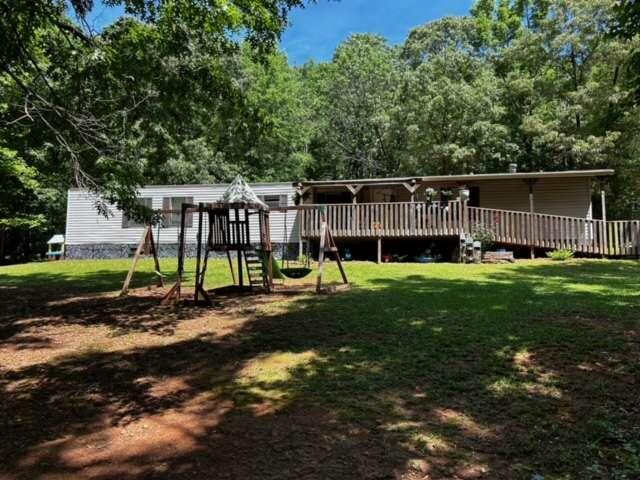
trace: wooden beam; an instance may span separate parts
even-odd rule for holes
[[[200,276],[201,274],[200,270],[202,249],[202,243],[203,209],[203,205],[204,204],[200,203],[198,209],[198,219],[197,242],[196,271],[195,278],[194,302],[198,302],[200,292],[201,288]]]
[[[602,233],[602,242],[603,244],[602,251],[603,258],[608,251],[608,230],[607,223],[606,200],[606,195],[604,190],[601,190],[601,198],[602,220],[602,226],[603,224]]]
[[[243,277],[242,256],[242,250],[240,242],[241,236],[240,223],[239,208],[234,208],[235,222],[235,240],[237,248],[237,257],[238,279],[238,284],[241,289],[244,287]]]
[[[402,185],[407,189],[410,194],[414,194],[422,184],[417,182],[414,184],[406,182],[403,182]]]
[[[164,287],[163,275],[162,274],[157,250],[155,240],[154,240],[152,227],[150,225],[149,238],[149,242],[154,260],[154,264],[158,278],[157,285],[160,287]],[[158,231],[158,239],[159,237],[159,229]]]
[[[359,184],[355,184],[353,185],[345,185],[345,186],[350,192],[352,196],[352,203],[357,203],[357,195],[364,186],[365,185]]]
[[[316,291],[319,293],[321,290],[324,265],[325,245],[326,241],[327,223],[324,217],[323,218],[320,230],[320,240],[318,260],[318,270],[316,282]]]
[[[148,235],[152,228],[150,225],[145,228],[144,234],[141,237],[136,249],[131,266],[126,277],[122,288],[119,296],[126,296],[128,292],[128,289],[137,265],[137,263],[142,253],[144,247],[147,242]]]

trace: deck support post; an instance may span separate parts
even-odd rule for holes
[[[607,224],[606,201],[606,195],[604,190],[601,190],[601,199],[602,221],[602,249],[601,251],[603,259],[608,252],[608,229]]]
[[[380,264],[382,261],[382,241],[381,237],[378,237],[377,240],[377,264]]]

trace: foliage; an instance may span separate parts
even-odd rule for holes
[[[636,100],[640,102],[640,50],[637,46],[637,39],[640,34],[640,1],[636,0],[622,0],[615,6],[615,18],[611,33],[613,35],[628,41],[635,41],[635,47],[628,62],[629,67],[633,75],[633,79],[635,84]]]
[[[495,242],[496,238],[495,230],[495,226],[482,223],[478,223],[473,225],[471,229],[471,235],[474,241],[481,241],[481,248],[483,252],[491,250]]]
[[[96,35],[87,28],[84,19],[95,3],[91,0],[0,0],[0,118],[3,128],[0,144],[17,152],[29,166],[36,169],[44,191],[54,192],[46,214],[55,226],[64,222],[64,197],[67,187],[78,186],[97,194],[97,209],[107,215],[114,204],[135,218],[148,214],[136,203],[136,190],[142,184],[158,182],[171,183],[224,181],[245,168],[246,138],[253,138],[248,125],[262,125],[262,118],[252,114],[245,98],[247,88],[241,63],[240,43],[246,42],[254,58],[259,59],[272,50],[286,24],[288,10],[303,5],[302,0],[254,0],[149,2],[145,0],[108,0],[107,5],[122,5],[129,15]]]
[[[572,258],[574,254],[573,250],[569,249],[559,249],[551,251],[546,253],[547,257],[555,261],[565,261]]]
[[[385,39],[376,35],[354,35],[341,44],[336,51],[332,62],[326,65],[306,65],[305,74],[313,92],[320,98],[316,112],[316,119],[320,128],[314,147],[314,152],[319,161],[313,176],[318,177],[330,176],[334,178],[363,178],[384,175],[398,169],[397,150],[390,133],[391,127],[391,108],[398,103],[394,90],[400,78],[400,69],[396,50],[389,46]]]
[[[640,216],[640,109],[637,101],[638,75],[633,66],[638,59],[637,2],[608,0],[478,0],[467,17],[444,18],[415,28],[402,45],[392,46],[380,35],[356,34],[339,45],[331,61],[294,67],[275,47],[290,8],[302,6],[303,0],[162,1],[108,0],[110,5],[123,5],[129,15],[97,34],[86,29],[83,21],[94,2],[90,0],[0,0],[0,145],[32,173],[37,189],[10,179],[0,216],[7,226],[11,217],[41,221],[44,215],[47,230],[61,231],[65,222],[65,191],[77,185],[98,193],[97,207],[106,214],[114,203],[134,217],[147,215],[134,199],[141,184],[224,183],[240,172],[252,181],[270,181],[506,171],[509,163],[518,163],[520,171],[613,168],[619,173],[607,183],[609,219]],[[15,221],[9,241],[12,251],[28,252],[34,224]]]
[[[37,179],[37,170],[30,166],[14,151],[0,146],[0,189],[3,193],[0,197],[0,264],[4,263],[7,252],[6,244],[8,236],[18,231],[31,231],[40,229],[45,225],[46,219],[44,213],[36,213],[40,204],[40,185]],[[17,252],[9,251],[10,256],[15,256]]]

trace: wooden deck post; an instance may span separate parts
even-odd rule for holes
[[[601,189],[601,198],[602,220],[602,249],[601,251],[603,259],[608,252],[608,232],[606,206],[606,200],[605,191]]]
[[[377,264],[380,264],[382,261],[382,240],[380,236],[377,239]]]

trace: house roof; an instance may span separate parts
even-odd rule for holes
[[[47,244],[62,244],[65,242],[65,238],[64,235],[60,234],[55,234],[48,240]]]
[[[580,170],[545,172],[528,172],[504,173],[451,175],[431,176],[398,177],[369,179],[356,179],[313,181],[305,181],[297,182],[293,185],[312,186],[351,185],[353,184],[372,185],[398,184],[415,182],[426,183],[453,182],[464,182],[490,180],[521,179],[556,178],[595,177],[610,176],[615,173],[613,169],[600,169],[596,170]]]

